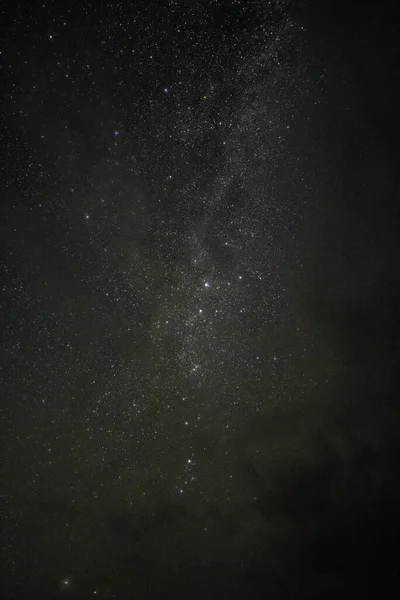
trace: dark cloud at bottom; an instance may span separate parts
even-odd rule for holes
[[[25,537],[35,536],[37,556],[27,543],[25,560],[26,572],[19,574],[19,586],[3,597],[64,597],[67,591],[53,576],[69,565],[75,598],[85,598],[96,589],[101,598],[209,598],[262,597],[331,598],[338,597],[353,598],[366,593],[382,594],[382,589],[399,589],[396,543],[400,528],[398,509],[400,499],[397,426],[399,415],[393,381],[392,393],[369,393],[367,381],[357,390],[345,380],[326,393],[330,408],[322,410],[320,404],[309,402],[306,407],[278,408],[249,426],[249,433],[237,441],[234,447],[245,487],[254,491],[254,502],[249,505],[218,505],[188,508],[181,504],[160,503],[150,507],[143,505],[121,512],[102,506],[94,516],[89,508],[75,511],[68,506],[52,503],[30,506],[29,525],[20,524]],[[77,533],[69,549],[47,551],[47,540],[57,534],[57,524],[66,520]],[[48,596],[44,596],[43,581],[49,584]],[[59,595],[53,595],[58,585]]]

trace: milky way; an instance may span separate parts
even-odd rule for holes
[[[227,448],[237,429],[274,401],[275,390],[291,377],[307,347],[290,307],[289,274],[297,269],[295,241],[302,215],[302,168],[293,131],[307,90],[302,53],[304,30],[272,2],[226,3],[218,7],[170,2],[156,8],[147,3],[89,6],[33,10],[21,19],[32,42],[31,53],[21,41],[9,73],[9,98],[15,114],[8,144],[22,147],[8,185],[16,196],[9,215],[10,264],[17,325],[9,323],[6,343],[10,351],[10,380],[21,363],[28,364],[17,385],[25,442],[31,450],[25,464],[24,489],[33,497],[42,497],[44,481],[52,480],[54,493],[73,504],[115,501],[128,508],[138,501],[153,503],[160,495],[173,503],[189,495],[192,502],[228,502],[245,491],[234,483],[236,457]],[[281,338],[287,323],[296,342],[288,350]],[[20,231],[17,244],[12,241],[14,226]],[[22,426],[16,422],[11,436]]]
[[[374,188],[375,149],[360,167],[368,143],[357,120],[369,95],[355,91],[345,52],[324,41],[303,6],[261,0],[93,2],[74,3],[45,1],[24,7],[7,1],[2,8],[0,69],[3,77],[1,188],[3,317],[2,425],[4,493],[0,497],[5,526],[2,553],[8,572],[5,597],[99,597],[128,599],[137,586],[139,598],[172,598],[182,564],[204,569],[204,581],[217,581],[213,594],[199,582],[181,592],[188,597],[223,598],[232,569],[255,569],[266,538],[273,539],[276,531],[266,520],[271,489],[283,500],[285,486],[265,474],[283,445],[294,444],[293,456],[310,464],[319,453],[314,443],[320,408],[305,415],[304,407],[334,404],[327,389],[348,377],[353,359],[342,339],[351,338],[353,305],[375,296],[359,274],[385,262],[379,250],[355,251],[371,233],[359,215],[371,214],[356,200]],[[295,432],[275,416],[278,409],[299,425]],[[364,372],[372,372],[379,360],[371,360]],[[252,597],[246,582],[240,593]],[[160,588],[145,587],[155,579]]]
[[[170,5],[162,26],[162,16],[145,4],[136,12],[127,4],[88,10],[90,42],[82,32],[77,35],[80,51],[73,49],[60,18],[22,69],[21,121],[29,124],[32,143],[31,183],[23,183],[33,221],[24,237],[38,248],[39,226],[47,229],[33,264],[40,307],[26,326],[38,331],[32,334],[38,385],[32,401],[39,405],[40,418],[32,411],[33,428],[43,419],[68,430],[71,458],[64,467],[63,484],[75,502],[74,490],[87,485],[86,468],[91,470],[91,492],[95,498],[111,493],[104,482],[105,472],[128,504],[139,496],[152,496],[154,486],[173,499],[192,490],[203,499],[230,498],[232,486],[228,465],[235,462],[223,445],[241,423],[264,409],[307,347],[290,309],[289,272],[298,269],[294,244],[302,213],[302,172],[293,132],[306,91],[301,53],[303,30],[273,5],[253,3],[219,11]],[[289,322],[298,341],[294,358],[282,341],[282,331]],[[51,430],[45,427],[39,434],[50,453],[55,442]],[[45,52],[49,77],[40,81],[40,50]],[[57,455],[48,466],[57,471]],[[187,458],[193,460],[189,477]]]

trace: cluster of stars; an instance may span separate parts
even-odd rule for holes
[[[64,542],[84,546],[84,536],[70,534],[82,514],[96,514],[110,504],[123,510],[162,499],[168,502],[229,502],[246,494],[233,477],[229,443],[245,419],[252,419],[273,395],[283,360],[275,345],[282,322],[287,322],[285,288],[280,277],[292,217],[281,207],[286,203],[277,181],[290,151],[291,124],[295,118],[296,74],[284,60],[288,20],[282,14],[280,23],[269,25],[270,3],[256,2],[258,18],[248,2],[235,2],[220,14],[216,3],[181,3],[170,0],[167,11],[152,9],[148,2],[85,3],[61,8],[41,6],[41,18],[27,22],[0,60],[7,75],[5,99],[16,123],[3,132],[5,153],[4,197],[14,199],[7,224],[9,255],[4,257],[5,288],[11,299],[4,345],[14,384],[15,427],[10,425],[11,446],[25,445],[23,493],[39,505],[56,489],[55,506],[72,507]],[[71,575],[54,579],[65,593],[80,588],[73,569]],[[96,579],[92,595],[104,596]]]

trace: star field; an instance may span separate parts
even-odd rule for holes
[[[47,229],[39,253],[49,254],[50,265],[34,263],[37,294],[46,305],[53,296],[53,311],[32,317],[39,332],[34,344],[39,378],[47,377],[42,372],[46,360],[57,365],[61,378],[34,391],[34,402],[59,424],[78,402],[85,435],[70,426],[77,470],[88,461],[107,466],[115,454],[133,469],[138,460],[131,444],[143,446],[145,452],[171,436],[180,438],[180,455],[169,460],[183,464],[193,450],[193,437],[229,435],[237,420],[255,413],[263,407],[262,389],[278,384],[273,363],[274,346],[267,349],[263,338],[276,336],[288,316],[282,272],[283,253],[294,234],[297,219],[279,198],[277,170],[290,151],[290,125],[295,120],[294,105],[301,92],[297,62],[285,62],[285,49],[294,35],[302,36],[283,15],[277,25],[268,24],[273,6],[226,7],[227,15],[169,5],[167,26],[161,30],[162,17],[144,3],[134,15],[128,2],[99,10],[86,8],[50,19],[51,33],[42,33],[38,50],[21,62],[24,111],[37,111],[26,152],[44,153],[43,165],[32,161],[32,169],[44,169],[22,185],[31,202],[27,212],[28,245],[35,244],[39,226]],[[65,27],[87,14],[97,23],[77,36],[75,53]],[[145,469],[173,481],[153,457]],[[207,34],[208,48],[200,43],[201,33],[216,17],[215,30]],[[132,492],[143,484],[123,469]],[[26,137],[26,113],[20,110],[19,135]],[[58,395],[61,384],[65,397],[64,410],[50,396]],[[250,47],[244,47],[247,26],[255,37]],[[187,467],[177,467],[176,492]],[[237,32],[230,23],[230,19],[246,19]],[[301,176],[297,169],[289,176],[300,183]],[[220,70],[231,61],[224,76]],[[40,65],[41,52],[46,66]]]
[[[289,3],[259,0],[64,2],[45,0],[27,5],[5,2],[1,8],[2,146],[2,375],[3,517],[2,560],[6,567],[5,598],[195,598],[256,597],[264,539],[281,539],[266,517],[270,486],[277,491],[274,457],[281,447],[294,443],[296,460],[312,462],[314,422],[303,412],[308,405],[317,416],[335,404],[327,390],[348,380],[348,356],[324,325],[324,308],[312,310],[324,272],[334,227],[324,219],[346,223],[340,243],[346,247],[353,217],[335,206],[339,191],[333,159],[353,122],[351,82],[340,97],[341,73],[333,59],[319,56],[313,45],[313,22]],[[337,141],[326,116],[334,93],[339,99],[331,120],[346,123]],[[276,410],[299,411],[299,430],[282,424]],[[341,298],[341,266],[331,268],[331,297]],[[355,273],[353,280],[362,297],[368,287]],[[234,570],[249,574],[228,583]],[[266,460],[273,475],[264,482]]]

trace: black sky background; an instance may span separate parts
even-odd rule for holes
[[[398,593],[399,473],[398,457],[399,213],[398,141],[399,137],[398,12],[395,3],[359,3],[171,2],[3,3],[1,21],[1,281],[2,285],[1,464],[1,598],[46,598],[354,598]]]

